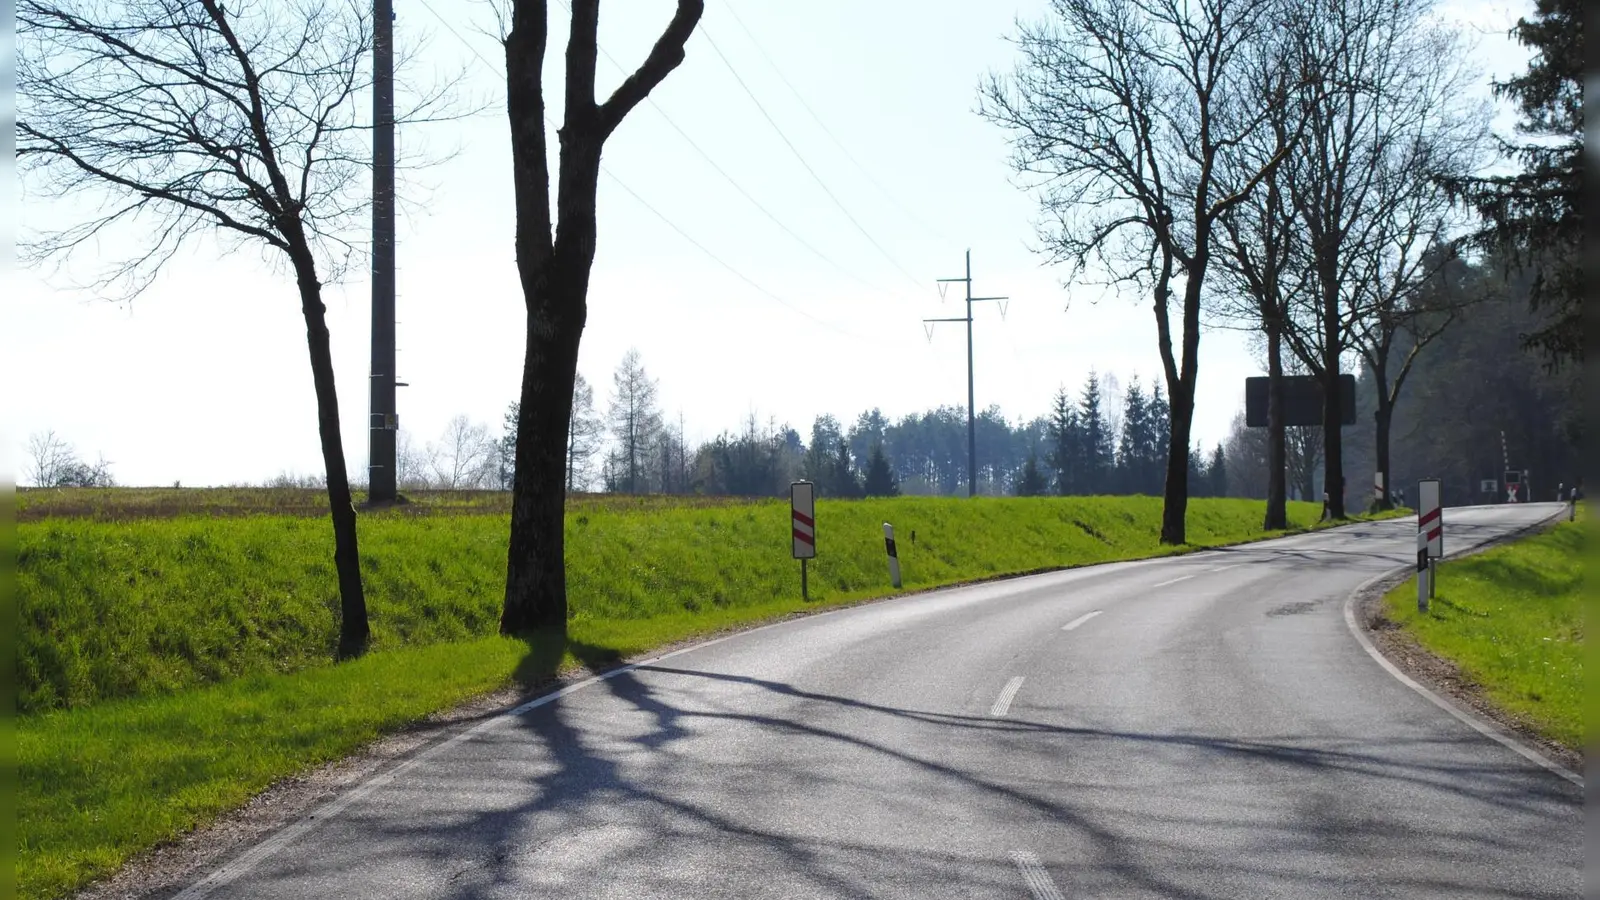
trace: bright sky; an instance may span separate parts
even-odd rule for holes
[[[709,0],[702,30],[689,41],[686,60],[607,144],[599,198],[599,237],[580,364],[604,409],[614,367],[629,347],[638,347],[670,419],[682,413],[690,441],[709,439],[753,412],[808,432],[813,416],[828,411],[847,423],[873,405],[892,417],[967,400],[964,335],[961,325],[939,325],[929,341],[920,319],[961,315],[960,284],[941,303],[934,279],[962,275],[964,249],[971,248],[976,294],[1010,296],[1005,317],[994,302],[976,306],[976,405],[999,404],[1011,420],[1042,414],[1061,383],[1076,391],[1090,369],[1147,382],[1160,374],[1152,317],[1145,298],[1099,296],[1091,287],[1068,290],[1031,250],[1036,201],[1012,185],[1004,133],[974,114],[981,75],[1011,68],[1013,20],[1040,15],[1044,2],[822,1],[804,4],[749,3]],[[322,471],[304,329],[293,281],[247,250],[222,259],[214,247],[198,245],[130,307],[71,290],[72,275],[12,270],[4,294],[0,471],[19,475],[29,434],[52,428],[89,458],[104,454],[121,484],[225,484]],[[489,424],[495,433],[520,381],[524,311],[516,278],[507,127],[499,106],[476,119],[399,139],[458,154],[421,175],[399,229],[398,304],[402,424],[418,443],[436,439],[457,413]],[[395,0],[400,41],[428,40],[420,73],[464,69],[471,93],[501,103],[504,86],[491,6],[468,1]],[[346,449],[353,477],[366,465],[369,285],[360,271],[327,293]],[[1202,340],[1196,439],[1208,446],[1223,439],[1256,363],[1240,335],[1209,331]],[[1473,26],[1486,77],[1518,71],[1526,58],[1502,33],[1524,7],[1490,0],[1455,0],[1445,16]],[[610,4],[602,10],[601,47],[626,66],[636,65],[672,12],[671,0]],[[674,124],[780,221],[828,259],[819,259],[738,193],[674,128]],[[564,9],[555,4],[548,72],[557,85],[564,43]],[[735,71],[818,177],[813,178],[740,85]],[[604,97],[622,76],[602,57],[599,91]]]

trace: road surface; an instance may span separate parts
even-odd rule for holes
[[[671,655],[463,733],[280,833],[184,892],[185,898],[388,898],[1117,897],[1581,897],[1583,791],[1473,730],[1385,672],[1346,630],[1343,602],[1363,581],[1414,560],[1415,520],[1404,519],[1163,560],[1111,565],[916,595],[784,623]],[[1449,552],[1549,517],[1551,504],[1446,510]]]

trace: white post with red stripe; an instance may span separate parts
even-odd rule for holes
[[[807,560],[816,556],[815,533],[814,484],[803,480],[791,483],[792,556],[801,561],[801,578],[802,598],[808,601]]]
[[[1437,478],[1419,481],[1418,527],[1419,533],[1419,547],[1425,550],[1428,567],[1428,596],[1434,596],[1436,590],[1438,561],[1443,555],[1443,525],[1440,482]]]

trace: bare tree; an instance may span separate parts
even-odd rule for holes
[[[1017,41],[1024,59],[1009,80],[992,75],[983,87],[981,114],[1013,132],[1014,165],[1038,192],[1045,217],[1039,232],[1050,260],[1070,263],[1074,278],[1101,264],[1114,284],[1130,284],[1151,294],[1171,413],[1161,541],[1170,544],[1184,543],[1202,298],[1219,218],[1247,197],[1287,152],[1286,146],[1268,157],[1256,172],[1238,173],[1220,165],[1223,152],[1267,127],[1268,113],[1247,88],[1248,63],[1281,11],[1276,0],[1053,0],[1054,21],[1022,27]]]
[[[595,100],[599,0],[573,0],[566,52],[556,214],[553,224],[543,74],[549,17],[546,0],[510,0],[509,30],[504,37],[517,225],[516,256],[528,317],[516,455],[506,593],[501,629],[505,634],[566,625],[566,589],[564,559],[564,479],[560,476],[566,452],[579,347],[587,314],[587,286],[596,248],[596,196],[603,145],[625,118],[684,58],[684,46],[703,13],[704,0],[678,0],[673,16],[639,68],[623,80],[604,103]]]
[[[616,441],[620,465],[618,488],[625,493],[641,493],[650,490],[652,485],[651,472],[656,469],[654,457],[663,432],[663,419],[657,400],[657,382],[648,376],[636,349],[629,349],[613,375],[614,386],[609,417],[612,437]]]
[[[1222,277],[1211,308],[1225,321],[1241,322],[1264,338],[1268,389],[1267,431],[1265,439],[1266,497],[1263,530],[1287,529],[1286,433],[1284,421],[1283,336],[1288,326],[1291,296],[1298,285],[1292,276],[1300,242],[1293,211],[1284,189],[1285,169],[1293,160],[1269,165],[1274,156],[1298,142],[1305,118],[1299,104],[1287,102],[1286,84],[1303,84],[1307,76],[1295,51],[1300,22],[1291,18],[1277,34],[1270,36],[1250,62],[1244,85],[1267,110],[1266,128],[1241,140],[1220,156],[1220,165],[1232,171],[1228,179],[1237,181],[1265,168],[1266,174],[1255,193],[1221,215],[1217,260]]]
[[[603,424],[595,409],[592,388],[581,373],[576,373],[571,418],[567,443],[566,466],[566,489],[569,494],[588,486],[592,476],[594,458],[602,444],[604,429]]]
[[[33,485],[39,487],[50,487],[58,485],[62,473],[77,461],[73,447],[52,430],[31,434],[28,444],[28,478]]]
[[[101,253],[103,239],[120,234],[135,249],[99,275],[95,285],[133,297],[186,245],[201,235],[216,234],[234,247],[255,244],[294,275],[306,328],[334,535],[341,608],[340,656],[357,655],[368,641],[368,626],[322,289],[324,280],[338,278],[358,255],[353,236],[366,221],[369,206],[362,176],[369,163],[359,99],[371,82],[364,62],[372,49],[369,7],[354,0],[208,0],[19,0],[17,7],[17,157],[24,187],[53,198],[96,196],[105,202],[84,221],[62,230],[35,235],[23,245],[23,260],[64,262],[78,250]],[[426,118],[443,93],[427,96],[403,120]]]
[[[402,490],[425,490],[432,487],[431,474],[434,467],[427,449],[417,447],[410,431],[402,428],[397,430],[396,441],[397,485]]]
[[[427,455],[435,486],[447,490],[466,490],[483,488],[492,480],[495,463],[494,443],[486,425],[471,422],[465,415],[457,415],[450,420],[438,444],[429,446]]]
[[[1312,89],[1301,95],[1306,122],[1294,161],[1282,169],[1285,193],[1294,209],[1306,256],[1300,265],[1305,289],[1297,291],[1286,334],[1288,345],[1322,383],[1325,397],[1339,397],[1338,382],[1346,357],[1355,353],[1353,334],[1373,313],[1375,306],[1411,292],[1418,272],[1395,257],[1404,248],[1425,249],[1433,226],[1430,215],[1416,215],[1407,222],[1407,204],[1419,197],[1417,182],[1457,163],[1461,142],[1471,143],[1476,125],[1461,103],[1468,82],[1460,40],[1432,20],[1432,0],[1316,0],[1308,5],[1300,51],[1305,69],[1315,74]],[[1324,483],[1332,517],[1344,518],[1346,500],[1339,403],[1324,403],[1323,440]],[[1372,286],[1385,269],[1410,271],[1400,295],[1374,294]]]

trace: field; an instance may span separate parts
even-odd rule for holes
[[[18,543],[19,886],[24,897],[57,897],[115,869],[130,856],[206,822],[284,777],[346,754],[372,739],[477,694],[515,683],[532,688],[559,671],[598,667],[670,642],[764,621],[800,610],[890,594],[880,525],[895,524],[906,590],[1014,573],[1179,552],[1157,542],[1161,503],[1156,497],[916,499],[817,502],[818,557],[812,568],[812,604],[799,599],[798,564],[790,558],[786,502],[703,499],[582,497],[570,504],[567,517],[570,618],[568,633],[514,640],[495,637],[504,574],[507,526],[503,494],[426,495],[407,507],[360,516],[362,562],[374,637],[372,653],[352,664],[331,664],[337,627],[330,526],[307,491],[162,491],[19,492]],[[1195,547],[1261,538],[1259,501],[1197,500],[1190,505],[1189,537]],[[1290,513],[1297,528],[1311,527],[1320,506],[1296,503]]]
[[[1588,523],[1562,523],[1554,530],[1479,554],[1441,564],[1439,581],[1427,614],[1417,612],[1415,580],[1390,592],[1385,599],[1386,615],[1407,630],[1426,649],[1453,662],[1482,689],[1489,700],[1543,736],[1579,753],[1584,745],[1583,616],[1583,573]]]

